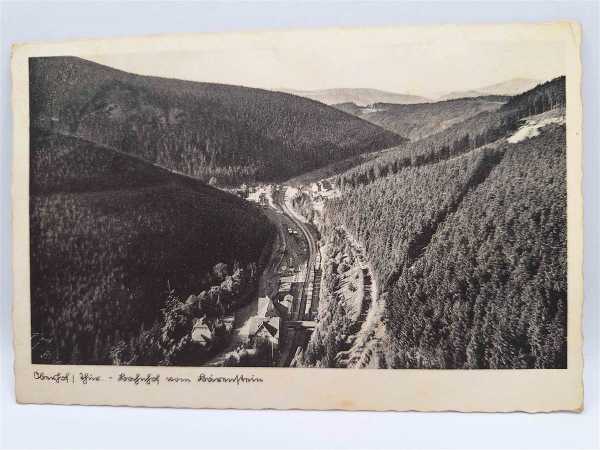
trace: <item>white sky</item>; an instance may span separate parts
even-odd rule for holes
[[[473,28],[459,27],[441,27],[370,30],[337,30],[278,33],[220,35],[212,34],[183,38],[177,41],[177,45],[160,45],[160,37],[156,46],[140,46],[141,51],[118,53],[118,45],[112,54],[81,55],[88,59],[133,73],[272,89],[281,88],[307,90],[342,87],[373,88],[401,93],[432,97],[453,91],[473,89],[517,78],[528,78],[546,80],[565,73],[565,55],[562,34],[550,26],[532,31],[533,27],[512,29],[482,26]]]

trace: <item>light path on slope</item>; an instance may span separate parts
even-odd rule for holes
[[[560,108],[556,108],[534,116],[531,116],[525,119],[525,124],[518,129],[512,136],[508,137],[507,142],[513,144],[538,136],[540,133],[540,129],[553,123],[560,124],[564,124],[565,122],[564,110]]]

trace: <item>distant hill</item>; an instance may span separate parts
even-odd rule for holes
[[[407,105],[403,105],[384,103],[377,103],[367,107],[360,107],[353,103],[346,103],[333,105],[337,108],[373,123],[410,139],[414,141],[443,130],[485,111],[493,111],[499,108],[507,101],[509,97],[495,96],[486,96],[474,98],[467,98],[431,103],[426,103]]]
[[[487,86],[472,90],[451,92],[439,98],[439,100],[448,100],[461,98],[478,97],[486,95],[491,95],[512,96],[520,94],[533,88],[537,85],[541,83],[541,81],[532,79],[517,78],[503,82]]]
[[[461,156],[429,164],[401,167],[394,173],[379,174],[368,184],[348,188],[326,207],[326,219],[334,225],[342,225],[362,243],[373,266],[385,307],[381,326],[386,333],[372,333],[367,367],[470,369],[505,368],[567,368],[567,332],[566,143],[564,126],[551,124],[540,130],[540,135],[512,144],[502,140],[495,146],[478,148]]]
[[[334,88],[336,89],[313,90],[308,91],[296,90],[280,90],[283,92],[311,99],[329,105],[333,105],[343,103],[353,103],[360,106],[366,106],[375,103],[385,103],[406,104],[423,103],[429,101],[428,99],[420,96],[410,95],[384,91],[375,89],[363,88]]]
[[[380,175],[395,173],[402,167],[426,164],[450,158],[499,139],[518,128],[521,118],[541,113],[551,109],[564,107],[566,102],[565,91],[565,77],[562,76],[536,86],[528,91],[512,97],[500,96],[485,96],[472,99],[463,99],[419,105],[373,105],[367,108],[359,107],[353,104],[345,104],[336,106],[354,114],[364,114],[364,118],[370,120],[378,120],[380,124],[391,127],[396,126],[409,136],[422,135],[422,138],[361,158],[348,159],[346,164],[342,164],[327,173],[327,176],[339,175],[338,180],[351,185],[368,183]],[[407,115],[389,113],[386,108],[404,110]],[[451,118],[446,123],[443,118]],[[477,113],[477,108],[483,109]],[[428,130],[434,131],[430,135]]]
[[[375,332],[370,334],[360,364],[367,367],[471,369],[502,368],[565,368],[567,364],[567,301],[566,176],[565,77],[561,76],[515,96],[493,111],[483,111],[430,136],[386,151],[336,177],[334,181],[341,194],[327,204],[323,220],[333,226],[343,226],[362,244],[372,265],[384,306],[383,316]]]
[[[130,343],[156,324],[167,299],[169,285],[180,296],[198,293],[211,286],[211,269],[218,263],[256,268],[263,250],[273,235],[273,227],[258,207],[237,197],[152,165],[140,159],[74,137],[40,131],[34,128],[31,132],[30,198],[31,275],[33,362],[107,364],[112,362],[111,352],[119,342]]]
[[[366,184],[381,175],[397,173],[402,167],[423,165],[451,158],[496,141],[515,131],[519,126],[522,118],[538,114],[557,108],[564,108],[566,104],[565,87],[565,77],[561,76],[540,85],[522,94],[512,97],[499,108],[491,111],[483,111],[451,126],[417,141],[407,143],[386,151],[375,157],[371,158],[342,174],[339,179],[351,185]]]
[[[403,138],[372,124],[317,102],[284,93],[235,86],[168,79],[131,74],[75,57],[30,58],[30,82],[31,124],[39,128],[73,135],[139,156],[151,162],[207,181],[214,177],[219,184],[226,185],[250,181],[281,180],[345,158],[382,149],[401,143]]]

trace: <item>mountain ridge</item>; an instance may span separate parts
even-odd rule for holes
[[[428,98],[416,95],[405,94],[370,88],[334,88],[318,90],[302,90],[286,89],[282,88],[277,91],[312,99],[328,105],[332,105],[351,102],[361,106],[365,106],[376,103],[416,104],[431,101]]]
[[[111,364],[112,354],[121,342],[128,343],[160,320],[167,296],[167,286],[183,296],[210,287],[212,268],[219,263],[256,272],[262,255],[274,233],[272,225],[258,207],[226,192],[206,185],[199,180],[173,173],[134,156],[75,137],[33,129],[31,135],[30,213],[32,302],[32,336],[37,342],[32,356],[34,362],[46,362]],[[255,277],[247,283],[250,290],[257,283]]]
[[[515,78],[506,81],[484,86],[479,88],[462,91],[455,91],[445,94],[438,98],[439,101],[473,97],[479,97],[487,95],[493,95],[512,96],[520,94],[529,90],[542,83],[542,80],[523,78]]]
[[[408,138],[412,141],[421,139],[450,127],[482,112],[498,110],[508,99],[508,97],[494,96],[482,96],[484,97],[465,98],[408,105],[376,103],[367,107],[361,107],[351,103],[336,104],[335,107]]]
[[[136,75],[76,57],[30,58],[30,100],[31,124],[38,128],[77,135],[87,140],[135,154],[159,165],[208,181],[214,178],[221,185],[283,179],[347,157],[378,150],[400,144],[405,139],[377,126],[323,104],[292,95],[247,87]]]

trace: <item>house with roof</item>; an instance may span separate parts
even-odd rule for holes
[[[209,326],[206,322],[205,315],[201,318],[194,319],[191,335],[192,341],[203,346],[208,346],[212,342],[213,336],[213,332]]]
[[[259,298],[257,311],[256,315],[250,318],[248,335],[250,342],[255,348],[263,346],[267,346],[270,350],[271,354],[271,360],[274,361],[279,347],[281,320],[279,316],[280,311],[276,307],[269,296]]]
[[[272,301],[269,296],[265,296],[258,299],[257,317],[271,317],[277,315],[277,313]]]
[[[294,298],[291,294],[286,294],[283,298],[279,303],[280,306],[283,311],[283,316],[289,319],[291,316]]]
[[[281,318],[276,316],[274,317],[259,317],[255,316],[251,318],[249,334],[250,341],[255,348],[266,346],[270,349],[271,355],[271,359],[274,360],[279,348],[280,332]]]

